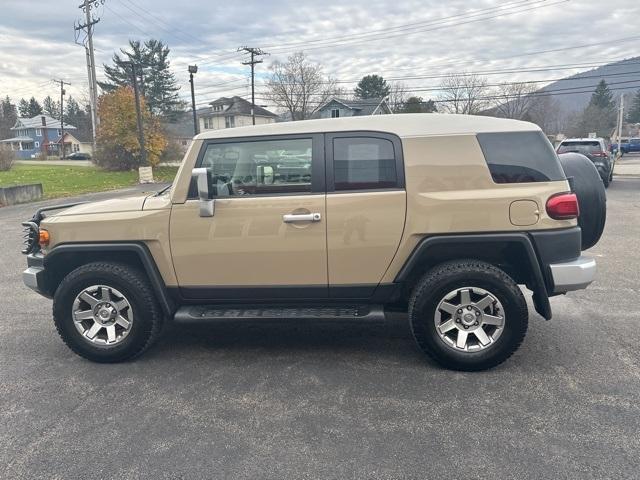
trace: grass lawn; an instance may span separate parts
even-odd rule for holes
[[[95,167],[69,166],[51,166],[14,165],[10,171],[0,172],[0,187],[34,183],[42,183],[45,198],[48,199],[116,189],[132,186],[138,183],[138,171],[112,172],[101,170]],[[177,171],[177,167],[157,167],[153,170],[155,182],[168,182],[172,181]]]

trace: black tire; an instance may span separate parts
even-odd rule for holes
[[[505,272],[490,264],[476,260],[458,260],[444,263],[435,267],[424,275],[415,287],[409,302],[409,319],[414,338],[421,349],[439,364],[449,369],[465,371],[479,371],[497,366],[510,357],[520,346],[526,334],[528,323],[528,308],[522,292],[514,281]],[[469,286],[484,289],[500,301],[504,309],[504,328],[500,336],[487,348],[474,352],[458,350],[447,344],[438,335],[434,318],[439,302],[451,291]]]
[[[125,264],[97,262],[79,267],[67,275],[60,284],[54,296],[53,305],[53,317],[59,335],[68,347],[77,354],[91,361],[102,363],[113,363],[131,359],[141,354],[154,343],[161,331],[164,319],[158,303],[146,277],[142,272]],[[75,327],[72,311],[74,301],[81,292],[92,285],[103,285],[117,289],[125,296],[131,305],[134,315],[128,335],[119,343],[113,346],[95,345],[87,340]]]
[[[576,153],[559,154],[560,161],[567,178],[571,178],[572,190],[577,196],[580,209],[580,215],[577,222],[582,231],[582,251],[590,248],[597,244],[603,233],[606,221],[606,197],[605,184],[609,183],[603,181],[594,165],[586,156]]]

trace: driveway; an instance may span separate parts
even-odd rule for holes
[[[325,324],[232,325],[184,330],[170,327],[159,344],[134,363],[97,366],[74,355],[60,342],[51,319],[51,303],[22,286],[21,274],[26,262],[20,253],[20,221],[29,217],[34,206],[0,208],[0,299],[0,478],[119,478],[187,479],[214,478],[255,479],[313,478],[450,479],[476,478],[563,479],[639,478],[640,424],[640,248],[640,178],[617,177],[608,191],[609,218],[604,238],[590,253],[599,258],[599,280],[588,290],[553,299],[554,320],[546,322],[533,312],[528,335],[521,349],[508,362],[490,372],[460,373],[442,370],[424,358],[412,341],[405,316],[397,315],[378,325]]]

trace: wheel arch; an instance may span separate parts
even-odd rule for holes
[[[537,312],[546,319],[551,319],[552,314],[545,280],[533,243],[525,232],[461,235],[443,235],[424,238],[416,247],[395,278],[395,282],[410,286],[416,283],[419,278],[427,271],[438,265],[450,260],[469,259],[484,261],[504,270],[516,283],[526,285],[533,293],[534,304]]]
[[[172,315],[175,310],[175,304],[169,295],[164,281],[147,246],[141,242],[125,242],[121,243],[71,243],[59,244],[44,256],[43,265],[47,274],[48,292],[52,297],[63,278],[74,269],[92,262],[102,261],[123,263],[137,268],[146,274],[163,312],[167,316]]]

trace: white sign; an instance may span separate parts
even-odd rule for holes
[[[597,138],[597,133],[595,132],[593,132],[588,134],[588,138]]]
[[[144,184],[150,183],[154,183],[152,167],[139,167],[139,183]]]

